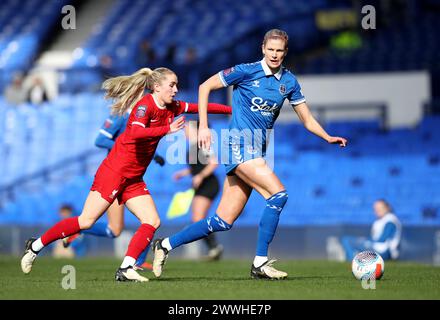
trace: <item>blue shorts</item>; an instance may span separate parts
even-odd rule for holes
[[[225,164],[226,175],[235,175],[234,171],[238,165],[247,161],[254,159],[261,158],[265,158],[265,151],[260,148],[255,148],[251,145],[247,145],[230,143],[223,143],[222,146],[221,163]]]

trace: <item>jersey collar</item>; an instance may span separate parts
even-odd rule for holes
[[[278,79],[276,80],[280,80],[283,72],[283,66],[281,66],[278,72],[274,74],[272,72],[269,67],[265,61],[264,57],[261,61],[260,60],[264,72],[266,76],[272,76],[270,75],[276,76],[274,77]]]
[[[159,103],[154,95],[155,94],[151,94],[152,97],[155,103],[158,108],[164,110],[162,109],[166,109],[166,106],[159,105],[161,104]]]

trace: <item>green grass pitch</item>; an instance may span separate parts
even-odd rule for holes
[[[363,289],[360,281],[355,280],[352,275],[349,263],[307,260],[284,260],[277,263],[278,268],[289,273],[288,279],[281,281],[253,280],[249,277],[250,260],[225,260],[218,262],[187,261],[170,258],[161,279],[155,279],[151,271],[142,273],[151,280],[146,283],[116,283],[113,277],[120,260],[112,258],[91,258],[72,260],[58,260],[48,257],[38,258],[31,273],[27,275],[22,274],[18,258],[0,256],[0,299],[123,299],[188,300],[223,299],[236,300],[313,299],[440,299],[440,269],[436,267],[412,263],[398,262],[386,262],[384,277],[376,283],[376,289]],[[76,289],[66,290],[62,288],[63,277],[67,275],[61,272],[64,265],[71,265],[75,267],[76,277]]]

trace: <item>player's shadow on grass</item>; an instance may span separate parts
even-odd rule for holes
[[[216,281],[214,282],[223,281],[248,281],[253,280],[251,281],[274,282],[283,282],[309,280],[319,280],[336,279],[341,277],[333,276],[290,276],[285,279],[281,280],[256,279],[253,279],[249,276],[237,277],[233,277],[221,276],[219,277],[214,275],[211,277],[201,276],[197,277],[193,276],[187,277],[168,277],[164,278],[154,279],[154,281],[166,281],[174,282],[197,281],[201,281],[199,280],[208,281]]]

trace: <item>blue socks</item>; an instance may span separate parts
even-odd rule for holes
[[[136,261],[135,265],[139,267],[143,266],[142,265],[145,261],[150,248],[150,245],[148,245],[142,253],[141,253]]]
[[[81,233],[86,234],[95,235],[95,236],[111,238],[115,238],[115,236],[111,230],[106,223],[102,222],[98,223],[95,223],[91,228],[86,230],[82,230]]]
[[[269,244],[272,242],[274,236],[278,225],[279,219],[280,214],[288,198],[288,194],[286,190],[284,190],[273,195],[266,200],[266,207],[261,218],[259,226],[256,256],[267,257]]]
[[[201,220],[188,226],[181,231],[170,237],[169,236],[169,240],[170,244],[173,249],[180,246],[200,239],[206,237],[210,234],[214,232],[221,231],[225,231],[229,230],[233,226],[222,220],[216,213],[215,215]]]
[[[268,252],[269,245],[272,241],[278,225],[280,214],[288,198],[288,193],[284,190],[273,195],[266,200],[266,207],[261,218],[259,226],[257,247],[256,256],[266,257]],[[216,214],[214,216],[201,220],[196,223],[190,225],[181,231],[168,238],[171,249],[173,249],[185,244],[198,240],[205,237],[214,232],[222,231],[226,231],[232,228],[232,226],[223,220]]]

